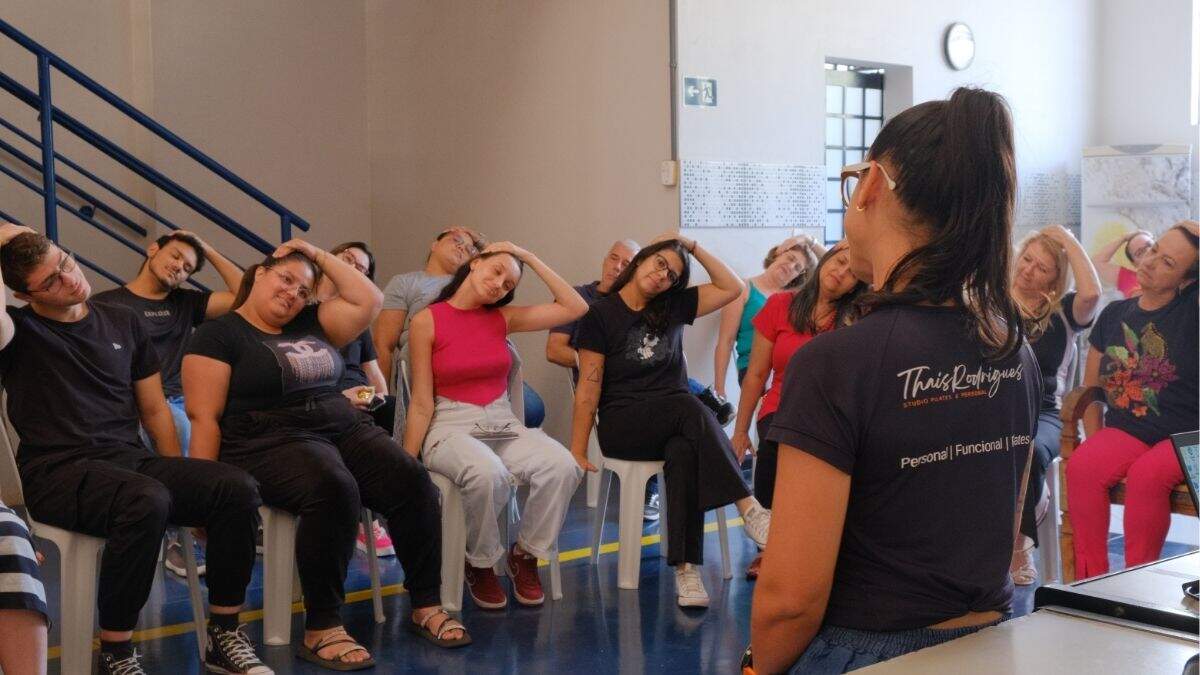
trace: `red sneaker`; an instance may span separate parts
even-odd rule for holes
[[[514,595],[519,603],[525,606],[538,606],[544,603],[544,596],[537,568],[538,559],[530,554],[519,551],[515,542],[509,551],[506,565],[508,574],[513,580]]]
[[[503,609],[507,604],[507,596],[500,583],[492,567],[476,568],[466,562],[464,576],[471,596],[476,605],[483,609]]]

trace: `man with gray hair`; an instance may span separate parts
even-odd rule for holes
[[[637,242],[629,239],[614,242],[603,259],[600,280],[574,287],[589,305],[609,293],[614,283],[641,248]],[[546,357],[548,361],[569,368],[575,368],[577,356],[575,345],[575,336],[577,320],[569,323],[550,329],[546,346]]]

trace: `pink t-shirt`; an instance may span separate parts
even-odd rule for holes
[[[434,321],[434,336],[432,352],[433,383],[435,395],[461,402],[484,406],[496,400],[507,390],[508,375],[512,362],[506,343],[507,329],[505,319],[498,309],[481,308],[466,310],[454,308],[447,301],[428,305]]]
[[[794,292],[780,292],[771,295],[761,310],[752,321],[757,333],[773,342],[771,361],[772,370],[769,387],[759,408],[758,420],[776,411],[779,405],[786,367],[795,351],[811,340],[814,334],[795,331],[788,318],[790,304],[795,294]]]

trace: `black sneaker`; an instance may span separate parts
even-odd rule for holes
[[[262,556],[264,551],[263,542],[263,537],[264,537],[262,524],[259,522],[256,532],[255,541],[255,547],[256,555]]]
[[[214,624],[209,624],[207,628],[207,640],[205,666],[207,672],[228,675],[273,675],[274,671],[260,661],[254,650],[254,646],[243,630],[243,625],[232,631],[223,630]]]
[[[129,656],[118,656],[108,652],[100,651],[97,671],[99,675],[145,675],[145,671],[140,664],[138,651],[134,649]]]
[[[726,426],[734,417],[736,413],[736,408],[730,403],[722,397],[717,394],[711,387],[708,387],[696,395],[704,405],[714,412],[718,421],[721,426]]]

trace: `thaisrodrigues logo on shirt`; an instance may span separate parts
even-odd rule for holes
[[[915,366],[897,373],[897,378],[902,380],[902,407],[909,408],[979,396],[994,397],[1005,380],[1021,381],[1023,377],[1023,364],[1002,368],[979,365],[973,367],[965,364],[959,364],[948,370],[937,369],[928,365]]]

